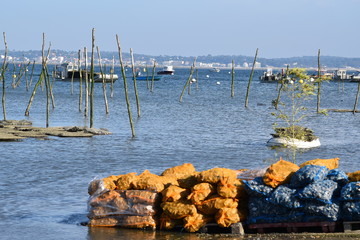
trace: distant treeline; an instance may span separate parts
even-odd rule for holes
[[[284,67],[288,65],[291,67],[317,68],[317,56],[308,56],[284,58],[261,58],[261,56],[257,58],[257,62],[260,62],[262,67],[270,66],[273,67]],[[251,64],[254,58],[253,56],[231,55],[206,55],[202,56],[197,56],[197,62],[208,63],[231,64],[232,60],[234,60],[235,64],[241,66],[245,63]],[[343,68],[350,67],[360,69],[360,58],[351,58],[331,56],[321,56],[321,65],[325,68]],[[139,61],[145,61],[151,63],[154,58],[159,63],[170,61],[174,61],[175,63],[184,62],[191,64],[195,56],[176,56],[162,55],[158,56],[139,54],[134,54],[135,59]],[[8,55],[13,57],[19,60],[25,57],[31,60],[35,60],[36,58],[41,57],[41,50],[18,51],[14,51],[9,51]],[[65,60],[71,60],[77,56],[77,51],[52,50],[50,56],[61,56],[65,57]],[[112,59],[113,56],[117,56],[117,52],[103,51],[101,56],[104,58]],[[123,56],[125,60],[130,58],[130,53],[124,53]],[[4,50],[0,50],[0,54],[4,56]]]

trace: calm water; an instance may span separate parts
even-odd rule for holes
[[[276,152],[265,145],[272,132],[272,124],[275,120],[271,115],[271,100],[276,97],[276,84],[259,83],[258,77],[263,71],[256,72],[252,83],[248,109],[244,108],[245,95],[249,71],[236,71],[235,98],[230,97],[231,76],[228,70],[223,70],[219,73],[214,73],[207,70],[198,70],[198,87],[193,83],[190,96],[186,91],[181,104],[178,99],[189,74],[189,69],[176,69],[175,76],[167,76],[155,83],[154,92],[149,92],[145,82],[138,82],[141,108],[141,118],[136,118],[136,108],[132,82],[130,92],[136,132],[136,138],[131,138],[131,131],[129,126],[122,82],[118,80],[114,86],[114,97],[110,98],[108,85],[109,115],[105,114],[101,84],[96,84],[95,94],[96,98],[94,128],[106,128],[111,131],[112,135],[89,138],[53,138],[49,140],[27,139],[21,142],[0,142],[1,165],[0,176],[0,225],[1,239],[149,239],[174,239],[177,234],[110,229],[89,229],[78,224],[86,219],[87,185],[93,178],[132,172],[140,173],[146,169],[158,174],[167,168],[189,162],[193,164],[200,171],[215,167],[261,169],[276,161],[280,156],[287,158],[287,152]],[[360,140],[359,125],[359,114],[330,112],[328,116],[312,114],[307,120],[307,125],[316,131],[322,143],[321,147],[298,154],[297,159],[299,163],[310,159],[340,157],[340,167],[347,171],[358,170],[359,156],[358,144]],[[74,83],[74,94],[71,94],[71,82],[56,82],[54,86],[56,108],[51,113],[50,126],[85,126],[89,121],[78,110],[78,83]],[[7,119],[27,119],[32,121],[34,126],[45,126],[45,101],[44,92],[39,89],[28,118],[24,114],[31,91],[26,91],[24,81],[17,89],[7,86]],[[357,87],[356,83],[334,83],[324,83],[322,93],[322,107],[348,109],[353,107]],[[194,234],[183,234],[182,239],[198,239]],[[308,106],[315,110],[316,104],[315,99]]]

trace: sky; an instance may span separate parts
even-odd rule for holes
[[[9,50],[41,50],[42,34],[45,33],[46,44],[51,43],[51,49],[76,51],[85,47],[91,48],[92,29],[95,28],[95,44],[102,51],[117,51],[116,33],[119,37],[123,52],[129,52],[131,47],[135,53],[154,55],[200,56],[207,55],[237,55],[254,56],[256,49],[259,49],[258,57],[273,58],[308,56],[316,56],[319,48],[323,56],[360,57],[360,0],[169,0],[63,0],[59,1],[43,0],[21,0],[11,1],[7,0],[1,3],[0,31],[5,32]],[[0,40],[0,49],[4,49],[4,42]]]

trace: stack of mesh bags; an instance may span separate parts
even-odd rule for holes
[[[340,203],[339,201],[341,189],[348,181],[347,176],[343,171],[337,169],[339,158],[333,159],[317,159],[306,162],[299,166],[295,164],[282,160],[279,161],[268,168],[264,176],[248,181],[244,181],[249,197],[249,210],[248,223],[255,223],[301,222],[336,221],[340,218]]]
[[[166,170],[160,175],[165,176],[177,176],[178,180],[179,186],[172,185],[166,188],[162,192],[162,202],[161,207],[163,211],[160,218],[160,229],[172,229],[181,225],[187,232],[195,232],[208,223],[216,223],[221,227],[228,227],[232,224],[245,220],[247,207],[247,195],[242,182],[237,179],[237,171],[224,168],[215,168],[200,172],[196,172],[194,167],[192,172],[188,170],[185,175],[181,169],[185,166],[181,165]]]
[[[341,191],[341,200],[342,206],[341,204],[342,212],[342,217],[344,221],[360,221],[360,171],[356,171],[358,172],[348,173],[349,183],[344,186]]]
[[[168,185],[177,184],[176,178],[160,176],[150,173],[147,169],[144,172],[138,175],[135,173],[131,173],[115,176],[113,175],[106,178],[93,180],[89,185],[88,191],[90,196],[88,202],[88,210],[89,226],[101,226],[135,228],[150,228],[155,229],[157,225],[161,198],[160,192]]]

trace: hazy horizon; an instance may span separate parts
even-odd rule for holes
[[[134,53],[157,56],[178,56],[231,55],[254,56],[256,48],[260,48],[258,58],[283,58],[309,56],[316,56],[319,48],[322,56],[334,56],[350,58],[356,58],[360,56],[357,46],[359,36],[357,14],[360,4],[360,0],[349,0],[340,2],[335,0],[274,0],[270,1],[258,0],[235,0],[217,1],[213,0],[175,1],[156,0],[152,1],[140,0],[106,1],[84,0],[55,2],[42,0],[29,1],[18,0],[14,9],[14,3],[7,1],[1,5],[4,10],[0,16],[3,31],[6,35],[9,50],[26,51],[30,49],[41,49],[43,32],[46,36],[46,47],[51,41],[52,49],[68,49],[66,51],[76,51],[85,47],[90,49],[92,28],[95,28],[95,44],[103,51],[117,51],[116,34],[120,37],[122,49],[126,53],[133,47]],[[1,38],[0,49],[5,47]]]

